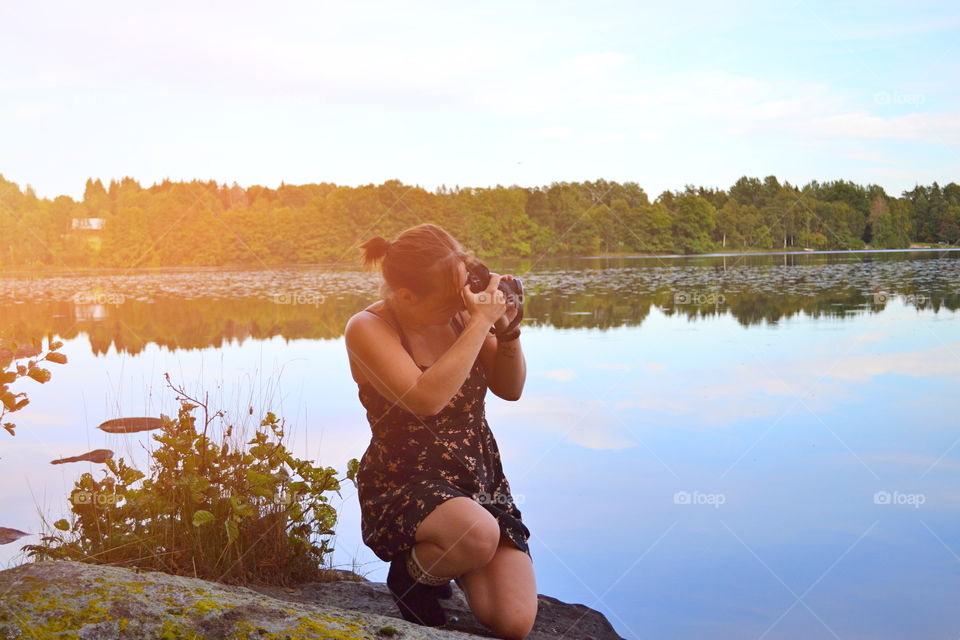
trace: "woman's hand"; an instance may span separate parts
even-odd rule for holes
[[[486,289],[478,293],[472,293],[469,284],[464,285],[461,291],[463,299],[471,318],[479,318],[485,321],[488,326],[493,325],[503,316],[507,306],[504,292],[497,288],[502,277],[497,273],[490,272],[490,280]]]

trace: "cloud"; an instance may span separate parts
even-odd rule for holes
[[[795,363],[811,374],[820,371],[826,371],[828,376],[838,380],[864,382],[881,375],[894,374],[920,378],[947,377],[960,379],[960,343],[939,345],[923,350],[908,352],[862,355],[832,361],[828,360],[821,364],[811,361]]]
[[[908,24],[899,24],[888,27],[848,30],[837,34],[837,39],[843,40],[862,39],[891,39],[903,36],[923,34],[956,28],[960,23],[960,16],[949,16],[923,22]]]
[[[960,461],[920,454],[898,453],[865,453],[859,455],[865,462],[877,462],[924,472],[932,468],[941,471],[960,472]]]
[[[22,107],[18,109],[6,112],[0,115],[0,119],[15,120],[19,120],[38,119],[53,115],[57,113],[57,109],[54,105],[45,104],[41,105],[31,105]]]
[[[556,381],[565,382],[576,378],[576,372],[571,369],[560,369],[558,370],[548,370],[540,372],[540,375]]]
[[[879,152],[869,151],[853,151],[845,154],[846,157],[864,162],[879,163],[890,163],[892,160],[887,154]]]
[[[615,52],[597,52],[578,55],[563,62],[560,67],[566,72],[584,76],[606,73],[615,70],[631,60],[631,56]]]
[[[729,426],[743,420],[782,413],[799,394],[810,411],[828,410],[838,399],[852,397],[851,385],[829,384],[828,380],[846,383],[864,384],[881,375],[897,375],[921,378],[960,378],[960,343],[949,343],[921,350],[838,357],[804,358],[767,364],[753,363],[735,364],[715,370],[698,371],[697,378],[708,382],[702,385],[693,384],[689,373],[660,378],[658,387],[630,394],[615,403],[612,408],[622,411],[633,409],[685,417],[684,424],[711,426]],[[867,343],[882,338],[877,331],[855,337],[852,343]],[[662,388],[670,389],[668,393],[661,392]]]
[[[571,133],[571,128],[563,125],[557,125],[540,129],[536,132],[536,136],[540,138],[553,139],[569,137]]]
[[[621,370],[626,371],[634,369],[634,365],[623,363],[607,363],[605,364],[599,364],[594,366],[594,368],[609,370]]]
[[[566,396],[532,395],[525,396],[521,402],[496,404],[489,407],[490,421],[498,423],[500,429],[512,427],[502,426],[512,423],[518,428],[562,437],[564,441],[594,450],[619,450],[636,446],[638,441],[630,435],[629,429],[618,416],[612,415],[613,404],[594,398],[580,399]]]
[[[897,139],[944,143],[953,145],[960,144],[960,114],[939,114],[913,113],[890,117],[877,116],[865,111],[858,111],[813,118],[808,125],[808,129],[811,134],[831,137],[844,137],[874,139]]]

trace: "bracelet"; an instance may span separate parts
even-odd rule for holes
[[[495,334],[499,343],[497,344],[512,341],[518,339],[521,333],[520,328],[516,327],[515,329],[507,333],[503,334]]]

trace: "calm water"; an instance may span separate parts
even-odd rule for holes
[[[624,638],[956,638],[960,630],[960,421],[956,407],[960,362],[960,251],[914,251],[695,258],[633,258],[491,263],[493,270],[522,277],[527,295],[523,339],[529,374],[522,400],[508,403],[488,393],[487,411],[516,500],[530,529],[539,592],[601,610]],[[32,276],[24,274],[0,278],[3,330],[24,337],[52,334],[65,342],[66,366],[49,365],[54,377],[46,386],[23,380],[13,390],[30,392],[31,405],[12,416],[18,426],[16,438],[0,431],[2,525],[37,532],[40,512],[51,521],[68,514],[67,493],[80,473],[98,467],[87,463],[51,466],[49,460],[105,447],[144,466],[149,434],[110,435],[95,428],[103,419],[136,415],[175,415],[177,406],[162,373],[244,423],[270,409],[286,419],[296,454],[344,470],[346,459],[362,456],[370,434],[348,366],[340,331],[350,315],[376,299],[377,276],[351,269],[298,268],[272,271],[208,270]],[[343,491],[334,562],[385,581],[387,568],[360,541],[358,496],[349,482]],[[0,567],[17,564],[19,545],[37,540],[33,536],[0,548]]]

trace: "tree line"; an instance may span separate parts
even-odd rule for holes
[[[108,183],[88,178],[81,202],[66,195],[44,200],[0,176],[0,268],[85,267],[144,267],[216,265],[259,266],[306,263],[356,262],[358,244],[375,233],[390,238],[403,229],[421,222],[440,223],[480,257],[591,255],[608,253],[693,254],[727,250],[906,248],[912,243],[957,243],[960,238],[960,184],[920,186],[893,197],[877,185],[863,186],[844,180],[795,186],[771,176],[762,179],[743,176],[727,190],[687,185],[684,190],[662,192],[653,202],[636,182],[556,182],[544,187],[441,187],[433,192],[396,181],[352,187],[326,183],[245,188],[208,181],[174,182],[167,180],[146,188],[130,177]],[[86,228],[75,221],[102,219],[102,228]]]

